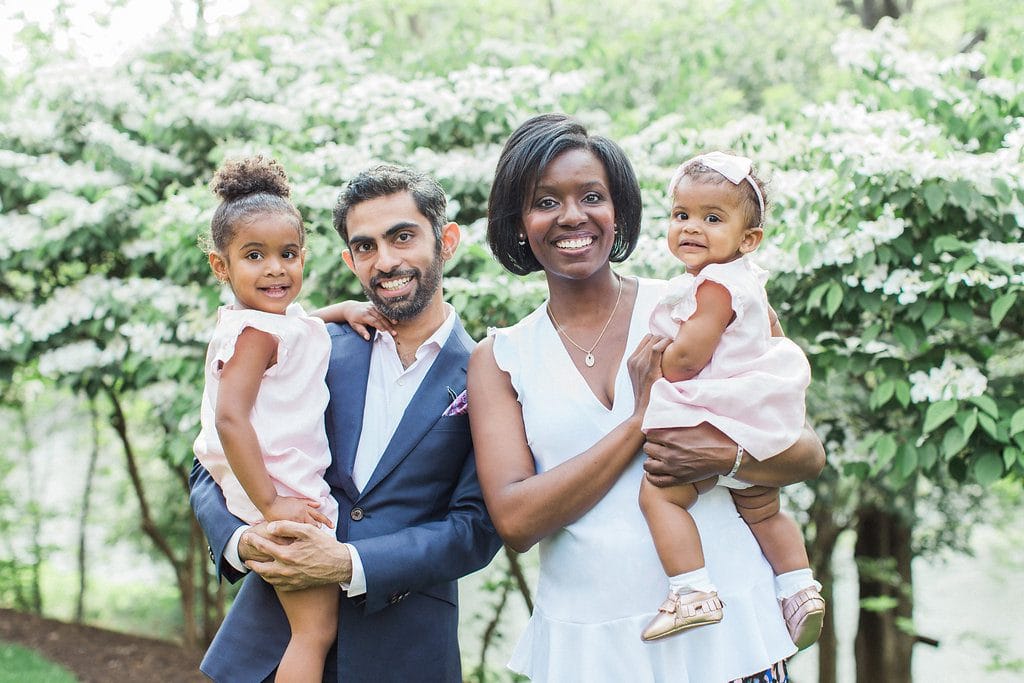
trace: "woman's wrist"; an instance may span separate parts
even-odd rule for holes
[[[734,478],[738,472],[744,460],[745,451],[741,445],[737,444],[735,457],[731,469],[724,475],[728,478]]]

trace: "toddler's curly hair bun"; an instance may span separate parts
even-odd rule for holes
[[[200,241],[206,251],[215,250],[224,253],[233,238],[238,226],[258,215],[279,214],[287,216],[293,220],[299,233],[300,245],[304,244],[305,230],[301,216],[290,200],[290,189],[287,176],[283,168],[276,160],[259,155],[225,161],[215,173],[210,183],[211,190],[222,200],[212,216],[209,239]]]
[[[261,155],[228,160],[217,170],[211,182],[211,190],[223,201],[233,201],[245,196],[263,193],[286,198],[290,196],[290,188],[285,170],[275,159],[269,159]]]

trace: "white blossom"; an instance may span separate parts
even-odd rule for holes
[[[987,379],[976,367],[964,361],[959,366],[951,357],[946,357],[941,365],[926,372],[918,371],[911,374],[908,379],[911,384],[910,396],[913,403],[930,402],[953,399],[966,399],[984,394],[987,388]]]

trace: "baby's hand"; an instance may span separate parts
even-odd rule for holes
[[[331,520],[317,510],[319,502],[314,500],[291,497],[278,496],[263,513],[266,521],[288,520],[303,523],[311,524],[316,526],[325,525],[330,529],[334,526]]]
[[[386,333],[395,334],[394,323],[380,312],[373,304],[367,302],[349,301],[344,301],[315,310],[312,315],[322,318],[328,322],[347,323],[366,340],[370,340],[369,326]]]

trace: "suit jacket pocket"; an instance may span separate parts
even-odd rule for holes
[[[468,432],[470,428],[468,414],[458,414],[460,415],[444,416],[440,417],[431,430],[446,431],[455,431]]]

